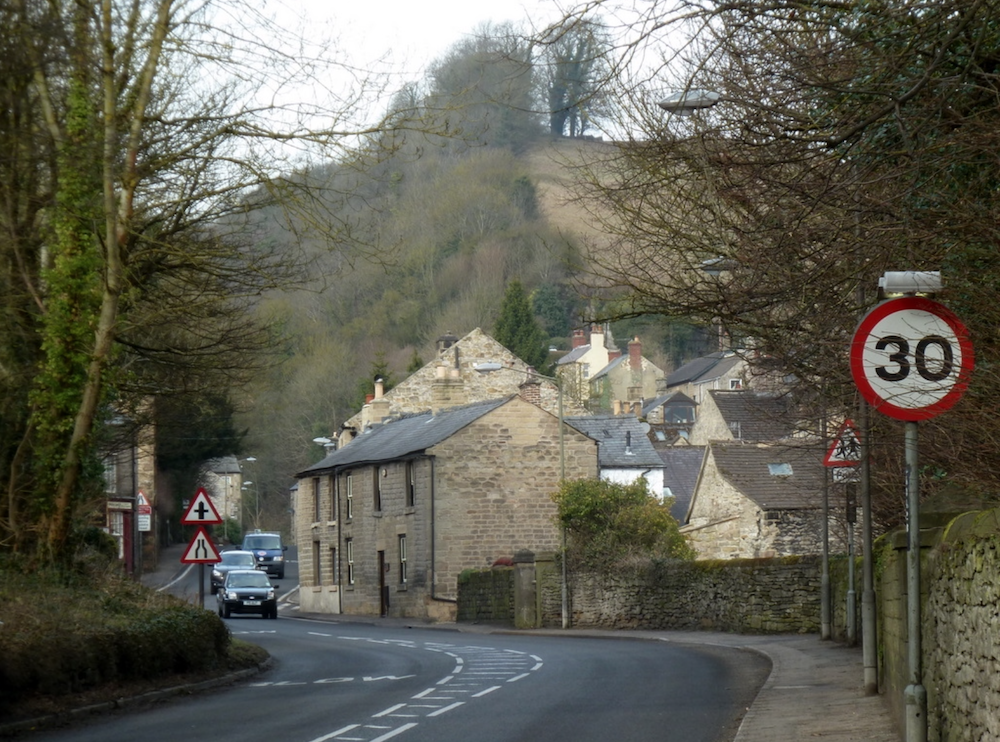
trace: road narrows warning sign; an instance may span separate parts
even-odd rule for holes
[[[221,556],[212,541],[205,528],[199,527],[195,535],[181,558],[181,562],[187,564],[197,564],[216,563],[221,561]]]

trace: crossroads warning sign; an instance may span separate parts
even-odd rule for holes
[[[222,523],[222,519],[204,488],[199,487],[195,496],[190,503],[181,520],[182,525],[216,525]]]

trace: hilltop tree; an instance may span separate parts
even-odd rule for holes
[[[607,98],[603,92],[603,85],[608,72],[608,56],[611,47],[607,32],[596,21],[585,19],[574,19],[550,29],[545,38],[541,62],[543,66],[548,105],[550,133],[554,135],[576,137],[583,136],[592,125],[593,119],[608,111]]]
[[[493,329],[493,336],[496,340],[529,365],[540,370],[547,359],[548,354],[547,339],[533,316],[530,304],[519,279],[508,284],[497,320]]]

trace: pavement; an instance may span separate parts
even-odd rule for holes
[[[822,639],[815,634],[761,635],[731,634],[717,632],[563,629],[515,630],[508,627],[460,623],[415,623],[414,619],[400,619],[302,613],[298,611],[297,587],[281,598],[280,615],[329,622],[369,623],[373,625],[430,628],[468,633],[530,633],[542,635],[566,635],[670,642],[680,644],[739,648],[760,653],[770,659],[773,668],[745,716],[733,742],[805,742],[809,740],[828,742],[902,742],[903,737],[892,719],[886,697],[864,693],[862,649]],[[143,576],[143,583],[156,587],[167,585],[181,572],[180,557],[181,545],[163,551],[157,570]]]

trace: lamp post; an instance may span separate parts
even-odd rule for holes
[[[254,504],[253,515],[253,528],[259,528],[259,506],[258,485],[252,480],[244,481],[241,489],[246,489],[253,485]],[[243,460],[252,465],[257,461],[257,457],[249,456]],[[240,521],[241,525],[241,532],[243,529],[243,501],[241,497]],[[256,474],[253,470],[251,473],[256,480]]]
[[[565,464],[564,402],[563,385],[559,378],[547,376],[537,373],[533,369],[526,371],[501,364],[497,362],[487,362],[472,365],[473,369],[480,373],[489,373],[502,370],[508,370],[532,378],[544,379],[552,382],[556,385],[557,393],[558,436],[560,464],[560,487],[564,483],[566,477]],[[561,563],[561,624],[563,629],[569,628],[568,587],[566,558],[567,542],[565,526],[560,522],[560,536],[562,552]]]

